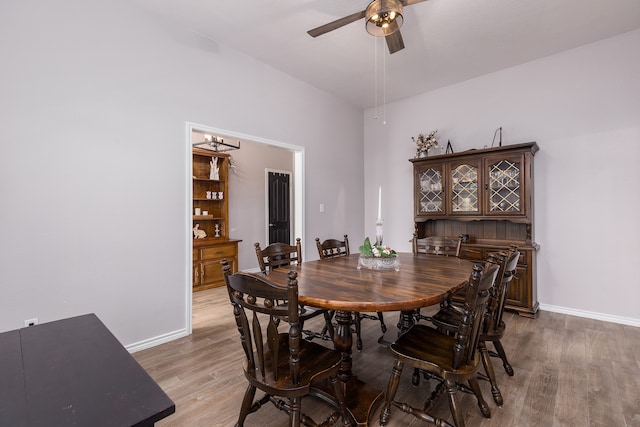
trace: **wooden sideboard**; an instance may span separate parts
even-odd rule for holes
[[[207,236],[203,238],[193,238],[193,290],[197,291],[225,285],[220,264],[219,262],[226,257],[234,273],[238,270],[238,244],[241,240],[229,238],[229,214],[228,209],[229,191],[229,155],[209,150],[194,148],[192,160],[193,172],[193,227],[204,232]],[[218,177],[212,177],[210,173],[212,159],[217,159]]]
[[[202,241],[202,239],[194,239],[193,246],[193,290],[195,291],[207,289],[224,285],[224,280],[220,263],[222,259],[226,258],[234,273],[237,271],[238,263],[238,243],[241,241],[232,239],[222,241],[212,242]]]
[[[481,261],[486,259],[489,253],[508,248],[512,244],[516,244],[521,253],[516,278],[512,281],[507,297],[507,309],[515,310],[521,315],[536,317],[538,309],[536,277],[536,255],[539,245],[534,242],[533,168],[533,156],[539,149],[535,142],[420,158],[410,159],[414,169],[414,237],[419,238],[433,235],[456,237],[462,235],[468,236],[461,246],[461,258]]]

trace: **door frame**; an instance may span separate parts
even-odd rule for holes
[[[289,211],[290,223],[289,231],[290,235],[290,239],[289,243],[290,245],[295,238],[295,228],[296,220],[294,212],[295,212],[295,180],[292,171],[288,171],[282,170],[265,168],[265,239],[266,245],[269,241],[269,209],[270,205],[269,194],[269,173],[277,173],[289,175],[289,195],[290,207]]]
[[[185,323],[187,336],[192,334],[192,318],[193,298],[192,283],[193,279],[192,226],[192,217],[186,213],[193,211],[192,164],[192,131],[201,131],[224,137],[231,140],[250,141],[286,149],[292,152],[294,158],[292,187],[293,191],[292,205],[294,230],[292,235],[299,237],[305,242],[304,229],[304,208],[305,204],[304,191],[305,148],[304,147],[269,139],[215,127],[194,122],[186,121],[185,130],[185,143],[184,147],[186,171],[185,176],[186,201],[185,220],[184,226],[186,263],[185,267]],[[303,260],[305,250],[303,245]]]

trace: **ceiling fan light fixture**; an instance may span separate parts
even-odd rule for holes
[[[403,22],[403,8],[400,0],[373,0],[367,7],[365,13],[366,25],[366,29],[368,33],[374,36],[379,37],[390,35],[399,30]]]

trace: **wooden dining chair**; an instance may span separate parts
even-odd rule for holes
[[[349,235],[345,234],[343,240],[333,239],[326,239],[321,243],[319,238],[315,238],[316,245],[320,259],[324,259],[343,256],[350,256],[350,250],[348,236]]]
[[[347,233],[344,236],[344,240],[332,239],[328,239],[321,242],[319,238],[315,239],[320,259],[325,259],[351,255],[350,254],[349,242]],[[360,312],[353,312],[354,325],[356,334],[356,347],[359,351],[363,349],[363,343],[361,335],[361,323],[362,319],[375,320],[380,322],[380,327],[383,334],[385,333],[387,329],[382,312],[378,312],[374,315]],[[330,335],[333,336],[333,330],[331,327]]]
[[[341,241],[337,239],[328,239],[321,243],[319,238],[315,238],[316,245],[320,259],[334,258],[337,257],[348,256],[350,252],[348,237],[345,233],[344,240]],[[332,320],[323,328],[321,332],[321,337],[327,335],[333,338],[334,330]],[[329,317],[333,319],[335,312],[334,310],[329,310]]]
[[[249,384],[243,398],[236,427],[242,427],[248,415],[255,412],[268,402],[289,415],[289,426],[317,425],[311,418],[302,413],[301,398],[309,396],[319,396],[333,408],[323,425],[334,425],[341,417],[345,426],[350,425],[350,418],[346,411],[343,387],[337,377],[342,361],[341,352],[301,339],[299,318],[297,272],[291,271],[288,275],[288,284],[286,288],[272,283],[266,278],[243,272],[233,274],[226,258],[222,263],[224,277],[244,354],[244,375]],[[332,396],[313,387],[324,383],[331,384]],[[278,325],[283,318],[289,326],[287,332],[278,332]],[[265,394],[255,400],[256,390],[260,390]]]
[[[429,236],[419,239],[415,233],[412,242],[413,253],[424,253],[438,255],[459,257],[462,237],[455,238],[451,237],[433,236]]]
[[[262,273],[266,275],[268,271],[275,269],[292,265],[302,263],[302,256],[301,239],[296,237],[296,244],[294,245],[278,242],[269,245],[263,249],[257,241],[254,245],[259,266]],[[327,310],[301,305],[300,312],[301,327],[304,326],[305,321],[320,315],[323,315],[325,319],[325,325],[323,331],[328,330],[331,326],[331,319],[332,313]],[[316,332],[308,330],[301,331],[306,335],[307,339],[320,338],[326,340],[331,340],[332,336],[326,332]]]
[[[486,418],[490,418],[490,410],[482,396],[477,377],[480,358],[477,349],[481,326],[486,303],[489,297],[489,291],[498,273],[498,265],[490,265],[486,268],[477,264],[473,267],[466,290],[461,327],[453,337],[424,324],[415,324],[389,347],[395,360],[385,397],[385,403],[380,415],[380,425],[385,426],[389,420],[391,413],[391,405],[424,421],[440,426],[451,426],[449,422],[435,417],[429,413],[435,399],[446,390],[454,425],[458,427],[464,427],[464,410],[460,405],[457,396],[458,385],[467,383],[475,395],[481,411]],[[427,373],[439,382],[424,405],[414,407],[407,403],[394,400],[405,363]]]
[[[255,243],[254,245],[260,269],[263,273],[276,268],[302,262],[301,238],[296,238],[296,242],[295,246],[279,242],[273,243],[264,248],[260,248],[260,243]]]
[[[491,254],[487,262],[497,264],[499,268],[497,277],[491,289],[489,298],[484,315],[484,321],[479,340],[478,347],[481,355],[485,373],[485,378],[490,382],[493,398],[498,406],[503,406],[503,397],[497,383],[493,366],[491,360],[491,356],[500,357],[504,368],[508,375],[513,376],[514,372],[512,367],[508,360],[503,346],[501,342],[507,327],[502,319],[507,294],[511,280],[514,278],[517,265],[520,255],[516,246],[512,245],[509,251]],[[463,310],[461,305],[449,300],[432,318],[433,324],[440,330],[451,335],[456,333],[460,327]],[[492,342],[497,353],[488,351],[487,342]]]

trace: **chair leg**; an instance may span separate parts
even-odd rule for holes
[[[323,314],[325,321],[325,325],[321,333],[324,336],[329,336],[332,340],[334,335],[334,330],[332,320],[335,313],[336,312],[332,310],[328,310],[323,313]]]
[[[331,377],[329,380],[331,384],[340,409],[343,422],[343,426],[347,427],[352,425],[350,417],[346,408],[344,392],[343,383],[336,378],[338,377]]]
[[[358,312],[354,312],[353,314],[356,332],[356,346],[358,351],[361,351],[363,347],[363,344],[361,336],[361,321],[362,317],[360,313]]]
[[[414,368],[414,371],[412,375],[412,385],[416,387],[420,384],[420,371],[418,368]]]
[[[237,422],[235,427],[243,427],[246,418],[251,411],[256,391],[256,387],[249,385],[246,390],[241,406],[240,414]]]
[[[290,414],[289,412],[290,427],[300,427],[301,423],[301,397],[294,397],[290,399]]]
[[[385,426],[389,420],[390,414],[390,406],[394,398],[397,391],[401,374],[403,369],[404,363],[399,360],[395,360],[391,376],[388,383],[387,390],[385,396],[385,403],[383,408],[380,414],[380,425]]]
[[[491,385],[491,392],[493,396],[495,403],[499,406],[503,406],[503,398],[499,389],[497,385],[495,374],[491,360],[488,350],[484,341],[480,341],[478,345],[482,360],[484,368],[488,378]]]
[[[484,399],[481,392],[477,378],[468,379],[469,385],[476,397],[478,404],[478,406],[482,414],[486,418],[490,418],[491,416],[490,408]]]
[[[497,341],[493,341],[494,346],[499,356],[502,360],[503,362],[503,366],[505,370],[509,376],[513,376],[514,375],[514,371],[511,365],[508,361],[505,350],[504,349],[502,345],[500,340],[495,340]]]
[[[377,316],[380,322],[380,324],[381,330],[383,334],[386,333],[387,329],[386,325],[384,321],[383,313],[381,312],[377,312]]]
[[[456,427],[465,427],[464,418],[462,414],[462,411],[457,402],[456,395],[456,386],[455,382],[450,380],[446,380],[445,383],[449,404],[451,413],[453,417],[454,423]]]
[[[421,310],[420,309],[416,309],[413,315],[416,323],[417,323],[421,320],[431,321],[433,319],[429,316],[425,316],[421,314]]]

